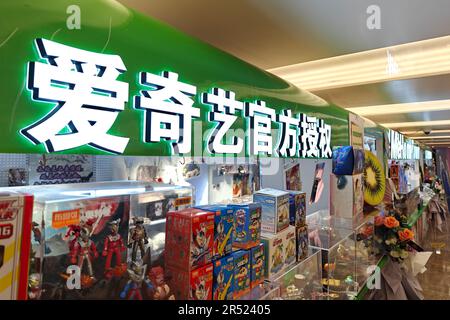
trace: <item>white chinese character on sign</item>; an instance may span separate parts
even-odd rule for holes
[[[299,119],[292,116],[292,110],[284,110],[279,114],[277,116],[277,120],[281,125],[281,130],[280,139],[278,145],[279,152],[281,156],[286,157],[295,156],[297,155]]]
[[[319,119],[318,123],[319,139],[319,143],[320,157],[323,158],[331,158],[332,156],[331,143],[331,126],[324,123],[323,119]]]
[[[144,123],[144,142],[159,142],[163,139],[168,140],[172,140],[172,147],[176,153],[190,153],[191,146],[192,118],[200,117],[200,109],[192,107],[194,102],[191,97],[196,94],[196,87],[182,82],[178,81],[178,74],[166,71],[160,76],[145,72],[141,72],[140,77],[140,84],[153,88],[153,90],[141,90],[141,96],[135,96],[135,108],[141,109],[145,110]]]
[[[255,103],[245,103],[245,115],[249,118],[250,122],[249,141],[250,153],[254,155],[258,155],[260,153],[266,153],[270,155],[272,154],[273,146],[271,131],[272,126],[271,122],[276,120],[275,110],[267,107],[265,101],[258,101]]]
[[[125,103],[128,99],[128,84],[117,80],[118,76],[126,70],[121,57],[116,55],[100,54],[75,48],[44,39],[36,39],[36,45],[41,57],[49,63],[35,62],[30,62],[28,68],[28,87],[33,93],[33,100],[58,103],[46,116],[35,123],[21,130],[21,133],[35,144],[45,143],[48,152],[53,152],[65,150],[87,145],[103,150],[115,153],[123,153],[128,143],[129,139],[108,134],[120,111],[124,110]]]
[[[227,153],[238,154],[242,151],[244,143],[243,139],[239,137],[233,136],[231,144],[222,143],[225,136],[229,131],[237,118],[236,113],[237,110],[243,110],[243,103],[235,99],[235,93],[218,88],[213,88],[212,93],[204,93],[202,97],[202,102],[213,106],[213,111],[209,113],[209,120],[212,121],[218,122],[218,124],[214,130],[208,142],[208,150],[212,153]]]
[[[319,151],[319,134],[317,126],[317,117],[310,117],[304,114],[300,114],[300,148],[302,157],[314,157],[318,158],[320,156]]]

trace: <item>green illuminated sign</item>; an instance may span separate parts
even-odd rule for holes
[[[235,156],[257,155],[330,158],[332,145],[348,145],[348,113],[259,69],[126,8],[108,2],[79,1],[82,18],[79,29],[67,28],[65,12],[71,1],[41,1],[37,3],[23,0],[0,6],[5,15],[4,27],[0,32],[8,41],[0,48],[1,68],[2,111],[4,115],[0,122],[5,131],[0,152],[35,153],[49,152],[87,154],[164,155],[182,154],[214,156],[218,155]],[[109,34],[104,44],[98,40]],[[94,12],[105,13],[100,16]],[[7,29],[14,33],[10,36]]]

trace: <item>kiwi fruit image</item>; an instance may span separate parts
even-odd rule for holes
[[[364,201],[370,205],[373,206],[380,204],[384,197],[386,187],[385,182],[385,175],[381,164],[374,154],[370,151],[365,150],[365,159],[364,182]]]

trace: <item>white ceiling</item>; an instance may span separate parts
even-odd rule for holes
[[[169,24],[184,32],[222,49],[264,69],[270,69],[295,64],[428,39],[450,35],[450,1],[446,0],[425,1],[421,0],[235,0],[218,1],[206,0],[118,0],[122,3]],[[372,84],[353,85],[312,92],[345,108],[450,99],[450,74],[421,77],[392,81],[384,81]],[[379,123],[417,122],[450,119],[450,111],[434,111],[405,114],[368,116]],[[381,8],[381,30],[369,30],[366,25],[367,14],[366,9],[374,3]],[[440,129],[450,129],[448,124],[434,126],[431,122],[414,127],[397,127],[401,131]]]

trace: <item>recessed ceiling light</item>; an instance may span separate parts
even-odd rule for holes
[[[415,136],[413,137],[409,137],[409,138],[418,140],[435,139],[450,139],[450,136]]]
[[[448,46],[450,42],[450,36],[442,37],[366,51],[286,66],[267,70],[270,72],[292,83],[305,90],[314,91],[372,83],[429,76],[450,73],[450,51]],[[391,72],[393,64],[396,72]]]
[[[384,123],[380,125],[387,127],[388,128],[397,128],[418,127],[428,127],[444,125],[450,125],[450,120],[436,120],[434,121],[424,121],[408,122],[388,123]]]
[[[437,100],[435,101],[429,101],[409,103],[379,105],[359,107],[347,108],[346,109],[359,115],[366,116],[407,113],[437,111],[450,110],[450,100]]]

